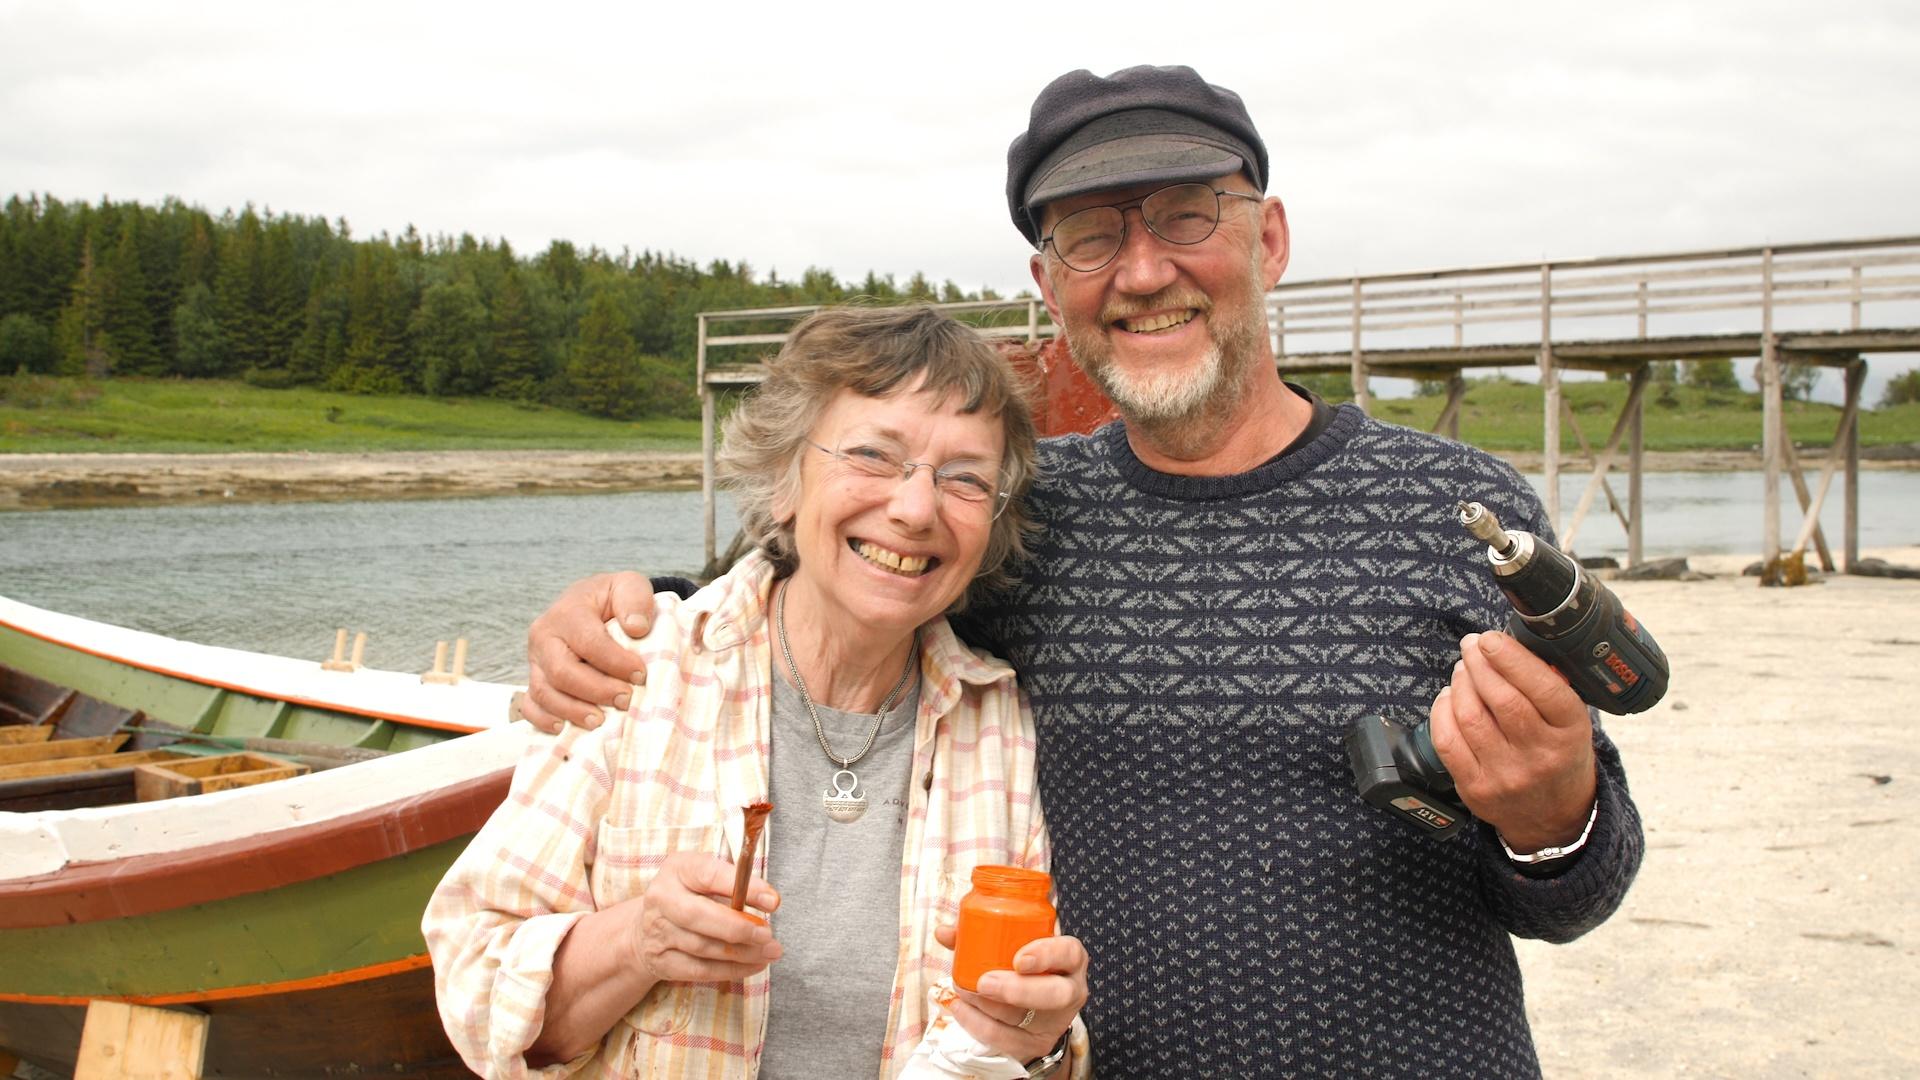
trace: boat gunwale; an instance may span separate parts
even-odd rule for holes
[[[46,874],[0,882],[0,929],[47,928],[145,915],[245,895],[347,871],[476,833],[508,793],[514,767],[510,766],[355,812],[262,833],[177,850],[153,852],[116,859],[70,864]]]
[[[465,734],[507,723],[507,708],[503,704],[489,720],[475,724],[427,718],[417,713],[393,712],[355,703],[305,694],[290,694],[136,658],[77,641],[45,627],[37,627],[20,621],[20,614],[45,616],[139,641],[161,642],[171,647],[308,666],[319,669],[319,664],[294,658],[192,642],[36,607],[7,597],[0,597],[0,628],[65,649],[111,663],[190,683],[312,709],[392,722],[400,725]],[[421,677],[384,669],[360,668],[342,675],[375,675],[393,678],[415,690],[465,690],[470,697],[476,690],[510,697],[518,688],[507,684],[470,680],[446,686],[411,681]],[[7,608],[22,609],[10,615]]]

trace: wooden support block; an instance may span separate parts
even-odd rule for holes
[[[52,726],[21,724],[8,724],[0,727],[0,746],[6,746],[44,742],[51,736],[53,730]]]
[[[308,773],[308,766],[249,752],[137,765],[134,774],[136,797],[141,802],[194,795],[285,779]]]
[[[15,1055],[8,1051],[0,1048],[0,1076],[11,1077],[18,1068],[20,1059]]]
[[[187,756],[170,750],[157,749],[145,751],[131,751],[74,758],[0,765],[0,781],[68,774],[103,769],[124,768],[140,764]]]
[[[89,1002],[74,1075],[92,1080],[198,1080],[203,1074],[210,1017],[203,1014],[102,1000]]]
[[[20,763],[92,756],[114,752],[130,738],[130,734],[121,733],[90,738],[65,739],[10,745],[0,745],[0,766]]]

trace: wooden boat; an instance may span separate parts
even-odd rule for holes
[[[439,686],[412,674],[367,670],[328,671],[317,663],[194,645],[0,600],[0,837],[0,1051],[61,1072],[73,1069],[87,1004],[95,998],[197,1010],[209,1016],[206,1076],[467,1075],[444,1036],[433,1002],[432,974],[418,925],[428,895],[451,862],[502,799],[529,729],[506,721],[512,686],[467,681]],[[136,801],[144,781],[148,795],[220,787],[201,794]],[[303,770],[305,775],[257,783],[258,772]]]

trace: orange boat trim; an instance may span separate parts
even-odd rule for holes
[[[430,966],[430,955],[423,954],[402,959],[324,975],[274,983],[237,986],[205,991],[151,995],[97,995],[89,997],[52,996],[0,993],[0,1001],[45,1005],[84,1006],[93,1000],[106,1000],[154,1006],[186,1004],[266,996],[327,988],[400,974]]]
[[[148,671],[189,682],[247,694],[271,700],[279,700],[306,707],[364,716],[413,726],[465,733],[473,733],[484,729],[478,727],[431,720],[359,707],[284,695],[247,686],[178,671],[89,648],[0,619],[0,626],[70,650],[134,668]]]

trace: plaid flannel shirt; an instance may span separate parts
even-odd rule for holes
[[[667,854],[688,849],[733,857],[741,842],[741,808],[767,796],[772,658],[767,614],[773,569],[756,554],[685,602],[662,594],[652,631],[634,642],[611,623],[608,630],[641,657],[647,680],[630,707],[593,731],[576,728],[534,743],[516,771],[509,796],[448,873],[429,902],[423,927],[434,961],[439,1008],[448,1034],[468,1065],[489,1077],[582,1076],[752,1077],[758,1070],[769,1000],[769,974],[729,983],[660,983],[613,1028],[591,1055],[542,1070],[529,1070],[522,1055],[541,1032],[554,955],[570,927],[586,913],[642,894]],[[896,1074],[925,1030],[928,987],[950,972],[951,953],[933,939],[935,925],[954,918],[975,864],[1000,863],[1046,869],[1049,849],[1034,782],[1034,737],[1030,711],[1008,664],[961,646],[942,617],[921,630],[922,697],[916,721],[908,822],[900,880],[899,953],[880,1076]],[[1075,1022],[1073,1073],[1087,1074],[1084,1030]],[[756,854],[756,871],[764,876],[771,832]]]

